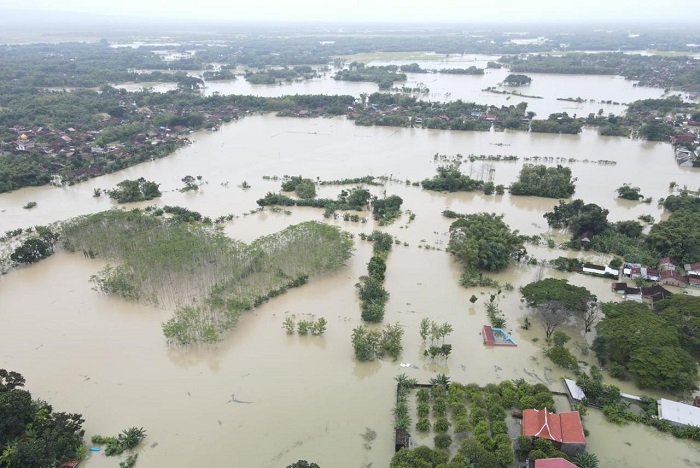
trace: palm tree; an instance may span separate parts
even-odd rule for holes
[[[585,452],[575,458],[575,465],[580,468],[598,468],[599,464],[599,461],[596,455],[592,453]]]
[[[445,388],[449,386],[450,382],[450,378],[444,374],[438,374],[435,378],[431,378],[430,383],[435,386],[441,386]]]
[[[144,439],[146,435],[146,431],[142,428],[133,427],[123,431],[119,434],[118,439],[122,446],[126,449],[133,449]]]

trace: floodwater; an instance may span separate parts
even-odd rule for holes
[[[459,99],[463,101],[500,106],[517,104],[524,101],[528,103],[528,110],[535,112],[539,118],[546,118],[550,113],[563,112],[585,116],[603,109],[604,113],[622,114],[626,109],[624,105],[636,100],[661,97],[664,93],[663,89],[636,86],[634,82],[620,76],[598,75],[576,75],[528,73],[532,78],[531,85],[520,87],[504,87],[500,85],[510,71],[503,69],[486,69],[484,75],[420,74],[408,73],[406,82],[395,82],[396,87],[406,86],[410,88],[427,87],[430,93],[417,95],[420,99],[435,101],[451,101]],[[216,93],[224,95],[235,94],[271,97],[299,94],[351,95],[357,97],[364,93],[369,94],[379,91],[377,85],[370,82],[352,82],[333,80],[335,71],[325,71],[320,77],[308,80],[285,82],[274,85],[258,85],[248,83],[242,76],[232,81],[208,81],[203,94],[208,95]],[[467,55],[451,57],[441,60],[405,61],[373,61],[370,65],[399,65],[415,63],[426,69],[436,70],[452,68],[467,68],[471,66],[485,68],[488,61],[497,60],[498,56]],[[157,92],[166,92],[177,88],[176,83],[122,83],[115,86],[132,91],[149,88]],[[483,90],[489,87],[495,87],[500,91],[515,92],[530,96],[539,96],[543,99],[493,93]],[[558,100],[579,97],[587,102],[575,102]],[[600,101],[612,101],[618,104],[605,104]]]
[[[106,197],[93,198],[93,188],[112,189],[120,180],[142,177],[160,183],[163,197],[144,204],[182,205],[214,217],[227,213],[242,214],[258,207],[254,202],[267,192],[279,190],[279,182],[262,180],[263,176],[302,174],[307,177],[329,179],[369,175],[389,176],[400,181],[417,181],[433,175],[438,164],[434,160],[434,154],[513,154],[521,158],[518,162],[463,163],[462,170],[478,178],[494,169],[494,183],[508,185],[515,179],[527,156],[575,158],[578,162],[566,163],[578,179],[575,197],[609,208],[612,220],[635,219],[642,214],[652,214],[657,220],[663,211],[656,204],[657,198],[667,196],[670,181],[695,190],[700,169],[677,167],[670,145],[615,137],[599,137],[594,129],[576,135],[530,134],[526,132],[458,132],[407,128],[361,127],[343,118],[306,120],[265,115],[249,117],[224,126],[219,132],[201,132],[194,135],[195,144],[180,149],[172,156],[146,163],[69,187],[31,187],[0,195],[0,233],[10,229],[48,223],[117,206]],[[555,206],[556,200],[533,197],[487,196],[475,193],[443,194],[422,191],[402,183],[392,183],[386,193],[396,193],[406,199],[405,207],[417,212],[419,217],[440,218],[441,210],[448,209],[460,212],[492,211],[505,214],[509,224],[528,234],[540,233],[547,228],[542,214]],[[627,181],[641,188],[641,193],[654,198],[652,205],[615,199],[615,189]],[[184,175],[201,175],[206,183],[199,192],[179,193]],[[21,207],[31,200],[39,205],[30,211]],[[338,194],[340,188],[324,188],[330,197]],[[616,161],[617,165],[603,165],[592,162],[600,160]],[[245,191],[237,186],[246,180],[253,188]]]
[[[262,176],[293,174],[330,179],[370,175],[391,177],[396,181],[370,189],[376,194],[399,194],[416,217],[411,223],[406,215],[384,229],[402,241],[389,253],[386,286],[391,295],[384,322],[400,322],[406,331],[400,362],[355,363],[350,342],[351,329],[361,323],[354,285],[366,269],[372,246],[356,238],[356,252],[344,268],[290,291],[242,317],[238,326],[214,346],[180,348],[167,345],[160,328],[172,311],[122,301],[93,292],[88,281],[105,263],[63,252],[30,267],[17,269],[0,278],[0,364],[26,376],[29,390],[63,410],[83,413],[88,438],[94,434],[113,434],[132,425],[144,427],[149,434],[139,456],[139,466],[232,466],[281,467],[299,459],[312,460],[325,467],[387,466],[393,452],[392,412],[395,396],[394,377],[402,371],[425,382],[437,372],[449,373],[453,381],[484,384],[514,378],[546,383],[558,391],[563,373],[544,358],[542,330],[536,323],[527,331],[518,324],[526,312],[517,289],[543,275],[568,278],[574,284],[586,286],[602,300],[615,300],[607,280],[516,265],[493,277],[516,288],[498,299],[518,348],[486,349],[478,332],[487,321],[484,306],[489,290],[459,287],[460,267],[444,250],[450,221],[439,214],[447,208],[460,212],[492,211],[505,214],[505,222],[527,234],[548,232],[542,214],[557,202],[542,198],[430,193],[404,183],[433,175],[436,165],[434,153],[514,154],[522,157],[543,156],[577,158],[570,166],[578,179],[576,196],[609,208],[613,220],[634,219],[641,214],[661,215],[657,205],[615,201],[614,188],[629,181],[654,198],[667,195],[670,180],[694,188],[698,170],[677,167],[669,145],[598,136],[593,130],[577,136],[542,135],[517,132],[490,133],[359,127],[344,119],[300,119],[254,116],[224,126],[219,132],[195,134],[195,143],[172,156],[65,188],[37,187],[0,195],[0,231],[64,219],[113,207],[107,198],[92,198],[93,188],[110,188],[123,179],[141,177],[159,182],[165,191],[162,198],[145,204],[180,205],[214,216],[232,213],[239,217],[224,226],[227,235],[245,242],[308,219],[323,220],[321,210],[292,208],[289,214],[268,210],[244,216],[266,192],[279,190],[279,182],[262,180]],[[699,459],[698,444],[679,441],[640,426],[613,427],[592,411],[586,419],[591,450],[599,456],[602,466],[692,466]],[[448,340],[454,350],[447,362],[424,359],[417,325],[423,317],[452,323],[455,330]],[[329,329],[323,337],[288,337],[280,326],[288,315],[326,317]],[[510,184],[525,161],[492,163],[496,183]],[[206,183],[199,192],[178,193],[184,175],[202,175]],[[329,220],[353,234],[372,232],[374,222],[355,223]],[[116,461],[94,453],[85,464],[91,467],[114,466]],[[489,173],[489,165],[465,162],[462,167],[476,177]],[[540,247],[528,249],[540,259],[571,253]],[[585,342],[580,325],[567,328],[577,344]],[[362,436],[367,427],[378,433],[368,450]],[[320,196],[336,196],[341,187],[322,186]],[[584,163],[583,159],[618,161],[615,166]],[[39,203],[34,210],[21,209],[29,200]],[[631,383],[622,384],[624,391],[638,392]],[[237,186],[245,180],[253,187],[245,191]],[[468,300],[473,293],[480,299],[473,306]]]

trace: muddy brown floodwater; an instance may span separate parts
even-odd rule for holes
[[[516,287],[498,300],[519,347],[510,349],[485,349],[479,333],[486,320],[484,305],[489,290],[459,287],[460,268],[446,252],[419,247],[445,248],[449,221],[439,214],[446,208],[461,212],[493,211],[504,214],[507,223],[527,234],[548,232],[542,214],[557,202],[542,198],[430,193],[398,181],[370,189],[376,194],[399,194],[416,217],[411,223],[406,215],[384,229],[409,245],[396,245],[388,258],[386,286],[391,295],[384,322],[400,322],[405,328],[404,351],[398,362],[355,363],[350,342],[351,329],[361,323],[354,285],[365,272],[372,246],[356,238],[356,252],[344,268],[276,298],[241,318],[239,325],[214,346],[168,347],[160,327],[171,311],[106,297],[92,290],[88,281],[105,263],[63,252],[30,267],[16,269],[0,278],[0,366],[24,373],[32,392],[63,410],[85,415],[87,435],[116,433],[131,425],[144,426],[149,436],[140,451],[139,466],[224,466],[281,467],[299,459],[313,460],[325,467],[386,467],[393,453],[392,412],[395,395],[394,377],[403,371],[425,382],[437,372],[449,373],[453,381],[484,384],[514,378],[546,383],[558,391],[563,373],[546,360],[541,349],[542,331],[536,324],[527,332],[518,325],[526,311],[516,290],[541,275],[568,278],[572,283],[588,287],[603,300],[615,300],[606,280],[519,265],[493,276]],[[614,188],[631,181],[648,197],[667,196],[669,181],[695,188],[699,170],[677,168],[669,145],[602,137],[589,130],[577,136],[540,135],[514,132],[479,133],[359,127],[343,119],[290,119],[258,115],[223,127],[218,133],[197,133],[194,144],[169,157],[65,188],[38,187],[0,195],[0,230],[51,222],[113,207],[108,199],[91,197],[94,187],[109,188],[124,178],[144,177],[158,182],[165,191],[155,205],[182,205],[211,216],[233,213],[240,216],[224,226],[227,235],[246,242],[304,220],[323,220],[321,210],[291,208],[290,213],[266,211],[244,216],[267,191],[277,191],[280,182],[262,180],[263,175],[299,174],[327,179],[379,174],[416,181],[435,173],[434,153],[541,155],[618,161],[614,166],[577,162],[569,164],[578,180],[576,196],[608,207],[612,220],[633,219],[642,214],[662,215],[658,206],[615,201]],[[588,447],[600,457],[602,466],[628,467],[697,466],[699,444],[680,441],[641,426],[613,427],[593,410],[584,420],[590,432]],[[423,316],[454,324],[453,353],[446,363],[433,363],[423,358],[418,325]],[[323,337],[288,337],[281,327],[284,317],[325,316],[329,329]],[[525,161],[493,163],[496,183],[510,184]],[[182,176],[200,174],[207,183],[198,193],[179,193]],[[336,220],[329,221],[355,234],[371,232],[375,225]],[[116,461],[91,453],[87,467],[115,466]],[[573,254],[539,247],[530,249],[539,259]],[[366,427],[378,432],[369,450],[363,446]],[[465,163],[462,168],[477,175],[486,170],[481,163]],[[567,329],[579,344],[585,341],[579,325]],[[341,187],[323,186],[320,195],[336,196]],[[626,392],[639,392],[631,383],[618,383]],[[21,209],[28,200],[39,203],[34,210]],[[237,187],[245,180],[253,187],[247,191]],[[480,300],[472,306],[467,299],[474,293]],[[416,367],[400,368],[399,362],[409,362]]]

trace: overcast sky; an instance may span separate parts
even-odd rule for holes
[[[82,13],[172,20],[177,19],[231,21],[287,21],[360,22],[364,21],[399,22],[559,22],[592,21],[613,22],[684,22],[695,21],[700,24],[700,0],[454,0],[200,0],[0,0],[0,18],[3,12],[16,14],[23,12],[38,16],[38,11],[47,15],[58,13]]]

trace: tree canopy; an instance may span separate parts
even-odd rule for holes
[[[586,204],[582,199],[577,199],[570,202],[560,200],[558,205],[554,207],[552,211],[544,214],[544,217],[550,226],[557,229],[566,228],[571,232],[572,236],[576,238],[587,232],[593,235],[600,233],[606,230],[608,226],[607,216],[609,211],[595,204]]]
[[[146,180],[144,177],[134,180],[126,179],[118,183],[116,188],[108,191],[108,196],[119,203],[125,203],[149,200],[162,196],[158,186],[160,185],[155,182]]]
[[[595,296],[592,295],[590,291],[583,287],[576,286],[569,284],[567,280],[561,279],[549,278],[531,283],[522,288],[522,293],[529,306],[536,307],[551,301],[556,301],[563,307],[573,312],[579,312],[586,309],[589,302],[595,300]]]
[[[653,225],[647,237],[647,245],[652,249],[660,256],[668,256],[681,263],[692,263],[700,260],[700,225],[700,212],[693,212],[685,210],[681,210],[673,213],[669,219]]]
[[[655,304],[655,310],[667,323],[672,325],[676,330],[682,347],[696,357],[700,357],[700,297],[680,294],[676,294]]]
[[[33,399],[30,393],[22,388],[26,382],[21,374],[0,368],[0,467],[40,467],[57,466],[70,459],[80,458],[84,432],[82,428],[83,420],[81,414],[54,412],[53,407],[44,401]]]
[[[490,271],[498,271],[504,269],[514,258],[518,258],[525,254],[525,250],[522,238],[517,231],[512,231],[503,220],[503,216],[492,213],[467,214],[450,225],[449,251],[455,255],[468,269],[478,269]]]
[[[518,180],[511,185],[509,189],[510,193],[514,195],[527,195],[551,198],[569,198],[575,192],[575,186],[572,180],[570,169],[559,165],[555,167],[549,167],[542,165],[525,164],[521,170]]]
[[[597,326],[598,335],[592,347],[603,365],[612,364],[619,366],[636,381],[641,388],[652,388],[665,390],[686,392],[694,388],[697,377],[697,368],[694,360],[681,344],[679,333],[669,312],[666,316],[654,314],[645,304],[628,301],[620,303],[608,303],[603,306],[605,316]]]

